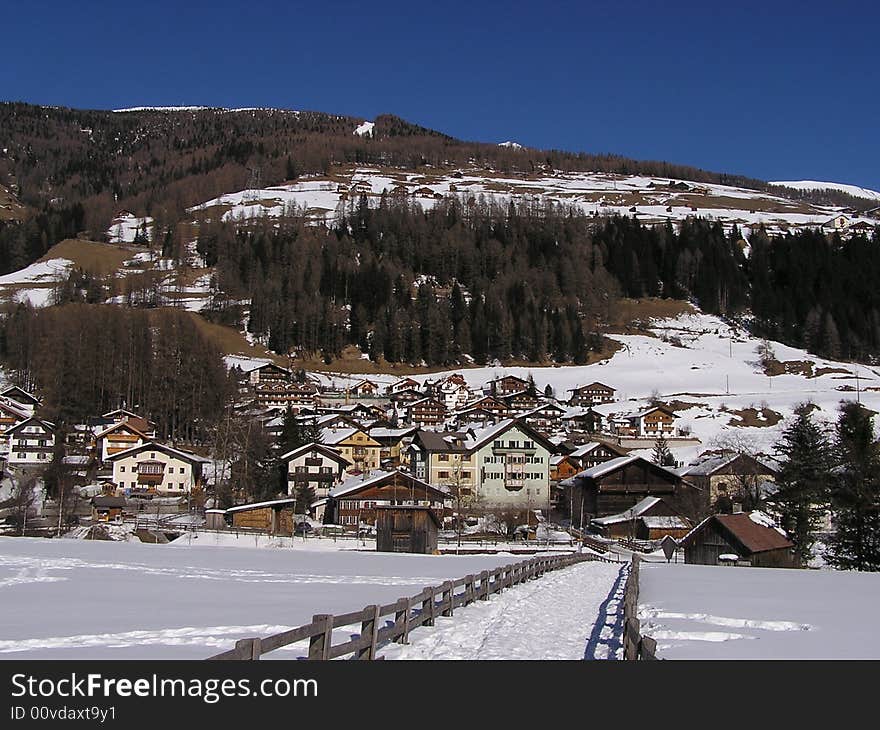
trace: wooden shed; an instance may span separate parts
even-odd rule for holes
[[[680,543],[685,552],[685,564],[719,565],[725,562],[718,559],[723,555],[737,555],[739,563],[759,567],[772,567],[795,568],[800,566],[793,551],[793,543],[774,527],[762,512],[721,514],[710,516],[694,528]]]
[[[270,534],[291,535],[293,530],[293,517],[296,498],[284,498],[264,502],[241,505],[226,510],[226,515],[231,515],[233,528],[251,529],[266,532]]]
[[[377,552],[402,552],[428,554],[433,554],[437,552],[439,530],[441,526],[440,520],[434,511],[429,507],[417,505],[381,505],[376,507],[377,531]]]
[[[121,520],[126,505],[126,501],[124,497],[110,496],[97,496],[92,498],[92,520],[108,521]]]

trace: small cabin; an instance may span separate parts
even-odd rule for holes
[[[295,498],[283,498],[259,503],[253,503],[237,506],[226,510],[225,514],[231,517],[232,527],[236,529],[247,529],[274,535],[293,535]]]
[[[380,505],[376,508],[377,544],[377,552],[401,552],[427,554],[436,554],[440,527],[440,520],[435,512],[429,507],[417,505]]]

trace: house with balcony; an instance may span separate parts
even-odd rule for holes
[[[114,454],[141,445],[150,441],[150,437],[136,428],[129,421],[121,421],[95,434],[94,441],[95,453],[102,464],[108,461],[109,457]]]
[[[569,405],[577,407],[588,407],[610,403],[616,400],[614,388],[599,382],[594,382],[587,385],[577,387],[569,390],[572,394],[569,400]]]
[[[324,444],[310,443],[283,454],[279,459],[286,464],[288,484],[288,494],[295,495],[300,487],[312,487],[317,498],[325,498],[333,487],[342,481],[346,470],[352,464],[339,451]]]
[[[452,490],[465,489],[468,496],[473,495],[481,508],[510,507],[518,509],[547,507],[550,493],[550,457],[555,450],[553,444],[538,432],[520,420],[506,419],[486,428],[461,432],[434,432],[419,431],[410,447],[411,467],[417,477]]]
[[[25,469],[35,467],[43,468],[52,460],[56,439],[56,429],[54,424],[32,416],[21,422],[7,429],[5,435],[7,450],[7,462],[9,466]]]
[[[359,473],[371,471],[379,468],[381,459],[381,444],[371,437],[365,430],[358,428],[331,428],[322,428],[320,442],[324,445],[332,448],[348,461],[349,465],[346,470],[352,473]]]
[[[210,459],[157,442],[148,442],[123,451],[117,452],[109,456],[107,461],[113,465],[112,482],[120,489],[133,493],[149,493],[167,495],[182,495],[190,493],[193,488],[204,486],[204,466],[210,463]]]

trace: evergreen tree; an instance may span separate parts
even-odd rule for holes
[[[880,453],[874,437],[873,416],[859,404],[851,401],[841,404],[837,425],[836,442],[840,463],[834,474],[831,492],[831,512],[835,529],[826,558],[838,569],[869,571],[880,571]]]
[[[785,428],[775,450],[781,463],[777,479],[778,490],[768,500],[770,507],[794,542],[797,555],[805,565],[810,560],[816,535],[827,500],[830,473],[833,463],[832,453],[828,439],[822,428],[813,421],[811,404],[801,404],[795,410],[795,420]]]
[[[676,465],[675,458],[668,446],[668,442],[662,433],[656,441],[652,457],[653,462],[658,465],[666,467]]]

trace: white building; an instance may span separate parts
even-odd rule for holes
[[[52,459],[56,440],[54,424],[35,417],[31,417],[6,430],[6,441],[9,465],[21,467],[36,466],[46,466]]]
[[[107,460],[113,465],[113,482],[119,488],[136,492],[152,492],[164,494],[188,494],[194,487],[203,485],[203,467],[211,460],[189,452],[183,451],[163,444],[150,442],[110,455]]]

